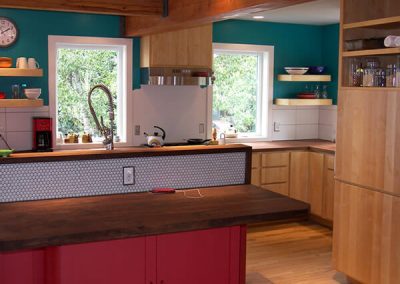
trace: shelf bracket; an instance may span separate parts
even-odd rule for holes
[[[163,10],[162,17],[168,17],[169,13],[169,4],[168,0],[163,0]]]

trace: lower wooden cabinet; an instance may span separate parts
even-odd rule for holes
[[[0,253],[0,284],[107,284],[111,283],[126,284],[141,283],[152,284],[190,284],[245,284],[245,262],[246,230],[245,226],[228,227],[143,237],[68,245],[28,251],[5,253]]]
[[[400,198],[379,192],[347,184],[340,182],[336,182],[335,197],[333,252],[333,260],[336,270],[343,272],[350,277],[360,282],[367,284],[392,284],[399,283],[400,279],[400,248],[399,244],[400,236]]]
[[[45,284],[45,250],[39,249],[37,250],[31,250],[16,252],[4,253],[0,253],[0,284]]]
[[[290,153],[290,181],[289,196],[300,201],[309,202],[308,190],[309,186],[309,151],[297,151]]]
[[[311,213],[329,221],[333,221],[334,191],[334,162],[335,156],[332,154],[326,154],[317,152],[301,151],[280,151],[278,152],[257,152],[252,154],[252,184],[256,185],[274,192],[294,198],[305,202],[310,203]]]

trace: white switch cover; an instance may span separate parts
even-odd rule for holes
[[[123,170],[123,185],[134,185],[135,183],[135,168],[133,167],[124,167]]]

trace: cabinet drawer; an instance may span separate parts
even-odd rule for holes
[[[334,155],[325,155],[325,164],[328,169],[333,170],[334,170]]]
[[[252,167],[253,169],[258,168],[260,167],[261,153],[253,153],[252,156]]]
[[[289,172],[288,167],[277,167],[275,168],[263,168],[261,171],[261,184],[279,183],[288,182],[289,176]]]
[[[287,196],[289,195],[289,186],[287,182],[285,183],[270,184],[262,185],[262,188],[264,188],[273,192],[274,192]]]
[[[289,164],[289,152],[275,152],[271,153],[263,153],[262,156],[262,167],[271,167],[288,166]]]
[[[260,181],[260,169],[252,169],[251,174],[251,184],[258,186],[260,186],[261,182]]]

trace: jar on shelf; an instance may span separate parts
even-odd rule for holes
[[[374,87],[385,87],[386,85],[386,76],[385,69],[381,68],[377,68],[375,69],[374,80]]]
[[[349,86],[354,87],[358,87],[362,86],[363,80],[363,75],[364,71],[362,67],[362,63],[360,59],[356,58],[352,58],[350,63],[349,78]]]
[[[319,85],[316,85],[314,90],[315,98],[317,99],[321,98],[321,90]]]
[[[377,70],[379,66],[379,60],[376,58],[367,58],[366,61],[366,67],[364,70],[363,77],[363,81],[362,86],[367,87],[372,87],[377,86],[377,82],[376,81],[377,77],[376,76]]]
[[[396,87],[397,85],[396,78],[397,72],[397,68],[396,64],[388,64],[386,70],[386,87]]]
[[[327,85],[323,85],[322,87],[321,98],[324,99],[328,99],[328,96]]]

